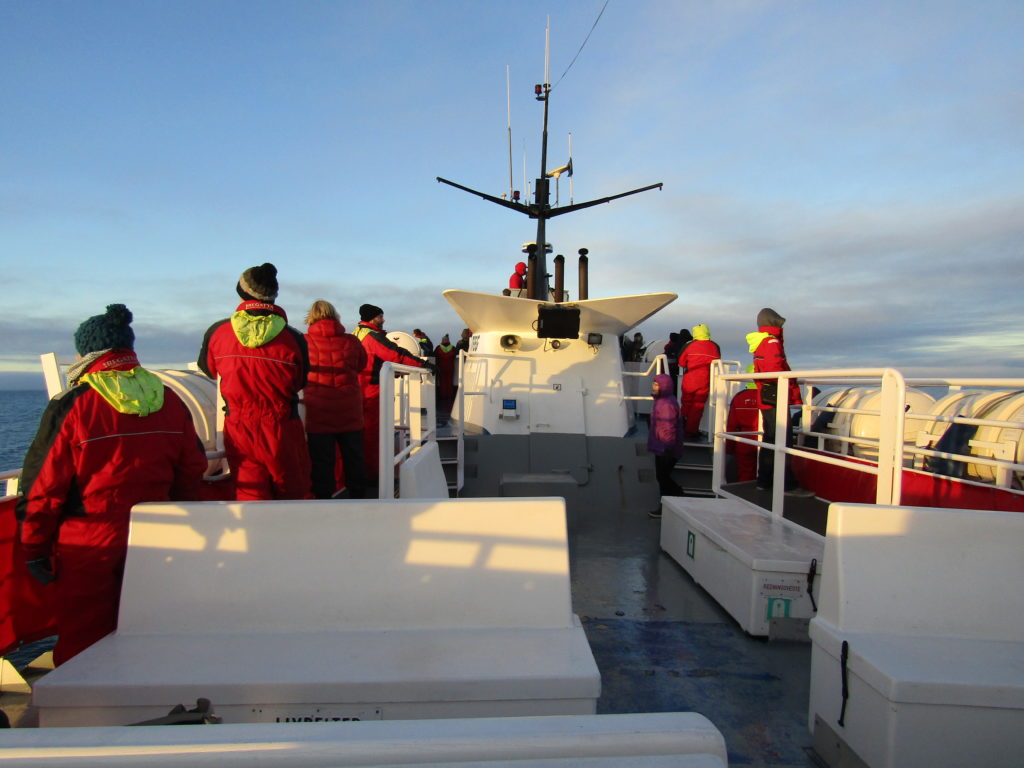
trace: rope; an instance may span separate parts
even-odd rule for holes
[[[589,39],[601,18],[610,0],[606,0],[587,35],[573,59],[559,78],[557,82],[551,87],[552,91],[561,82],[572,67],[579,56],[582,52]]]

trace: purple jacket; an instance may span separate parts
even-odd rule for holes
[[[675,398],[671,377],[665,374],[658,374],[655,379],[659,386],[659,393],[655,398],[651,414],[647,445],[648,451],[655,455],[662,455],[668,452],[677,457],[681,456],[683,451],[684,433],[681,421],[679,406]]]

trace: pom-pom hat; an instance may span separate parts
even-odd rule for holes
[[[236,289],[241,297],[271,303],[277,299],[279,289],[276,267],[270,263],[265,263],[259,266],[250,267],[243,272],[240,278]]]
[[[135,337],[130,325],[134,317],[131,312],[124,304],[112,304],[107,306],[105,314],[90,317],[79,326],[74,335],[76,351],[83,356],[93,352],[109,349],[126,349],[133,350]]]

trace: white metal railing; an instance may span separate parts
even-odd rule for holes
[[[5,492],[4,497],[0,499],[16,496],[19,488],[21,473],[21,468],[0,472],[0,482],[5,482]]]
[[[668,374],[667,361],[667,357],[663,354],[658,354],[651,362],[647,368],[641,371],[628,371],[623,369],[622,373],[623,377],[649,378],[651,375]],[[627,401],[648,401],[652,399],[650,393],[633,395],[627,395],[623,390],[623,399]]]
[[[384,362],[380,372],[380,419],[378,455],[378,499],[394,498],[396,494],[395,470],[426,442],[436,441],[437,432],[434,375],[423,368],[388,362]]]
[[[465,463],[464,448],[465,422],[465,395],[470,394],[465,391],[465,379],[464,375],[467,351],[460,348],[457,359],[456,400],[454,404],[457,408],[457,417],[449,420],[454,423],[455,434],[453,435],[456,445],[456,471],[455,490],[457,496],[464,486],[464,467]]]
[[[717,359],[711,362],[710,369],[710,391],[714,391],[718,377],[727,374],[735,374],[742,371],[744,365],[741,361]],[[712,431],[716,422],[717,402],[714,398],[709,396],[702,422],[712,426],[708,431]],[[726,384],[727,390],[727,396],[726,403],[730,403],[735,393],[745,386],[742,382],[730,381]],[[680,373],[679,391],[676,398],[681,402],[683,373]]]
[[[958,482],[985,487],[997,487],[1014,494],[1024,495],[1024,489],[1013,487],[1015,474],[1024,472],[1024,464],[1015,463],[1016,442],[986,443],[970,441],[970,447],[984,446],[997,455],[993,457],[938,451],[925,447],[939,438],[921,429],[910,442],[906,436],[906,403],[908,387],[943,387],[952,392],[963,387],[1024,389],[1023,379],[906,379],[896,370],[887,368],[796,371],[759,374],[718,371],[712,380],[712,401],[714,409],[714,436],[713,489],[725,495],[733,495],[724,490],[726,445],[728,441],[774,450],[775,456],[771,514],[781,516],[784,488],[785,463],[781,456],[799,456],[812,461],[842,467],[878,477],[875,504],[896,505],[901,504],[904,456],[911,457],[907,471],[926,472],[924,458],[937,458],[994,468],[995,482],[989,483],[958,476]],[[734,393],[749,381],[778,380],[775,444],[768,444],[759,439],[761,433],[727,432],[725,428],[729,404]],[[813,390],[826,386],[857,387],[878,387],[880,395],[877,410],[813,404]],[[812,431],[815,418],[820,412],[872,416],[878,419],[878,438],[862,437]],[[812,453],[798,446],[787,447],[785,437],[791,417],[788,381],[800,381],[803,403],[800,407],[800,425],[797,436],[817,440],[818,451]],[[1024,422],[916,412],[910,416],[915,420],[930,424],[939,423],[987,426],[1024,430]],[[846,447],[855,445],[869,447],[878,456],[874,464],[826,449],[825,440]]]

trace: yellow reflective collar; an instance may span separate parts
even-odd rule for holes
[[[128,371],[119,370],[99,371],[83,374],[79,380],[88,384],[116,410],[121,413],[142,416],[147,416],[160,410],[164,401],[164,387],[160,379],[154,374],[140,366]]]
[[[230,321],[237,339],[244,346],[250,348],[260,347],[272,340],[283,331],[287,324],[285,319],[276,314],[264,315],[252,315],[243,310],[235,312],[231,317]]]
[[[760,344],[767,338],[771,337],[771,334],[761,331],[757,331],[746,334],[746,340],[749,346],[749,352],[754,353]]]

